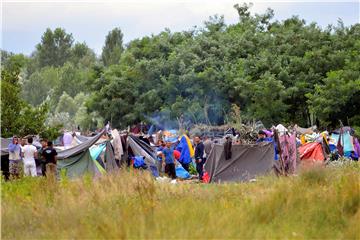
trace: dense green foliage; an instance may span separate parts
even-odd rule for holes
[[[68,128],[79,126],[84,129],[97,127],[110,120],[114,127],[125,127],[131,124],[161,116],[165,116],[173,120],[183,117],[187,123],[221,124],[229,120],[234,113],[231,109],[240,109],[241,121],[260,120],[267,126],[277,123],[296,123],[303,126],[317,123],[324,127],[332,127],[338,124],[340,119],[345,124],[360,126],[360,42],[360,24],[345,27],[340,20],[338,25],[321,28],[315,23],[307,24],[296,16],[280,22],[273,20],[274,12],[269,9],[263,14],[254,16],[249,13],[249,5],[235,5],[235,9],[239,14],[239,23],[232,25],[225,25],[223,16],[215,16],[204,22],[204,27],[181,32],[164,31],[159,34],[136,39],[123,46],[123,35],[120,29],[114,28],[106,37],[101,57],[97,59],[93,51],[84,43],[74,43],[73,37],[62,29],[46,30],[34,53],[28,58],[22,72],[22,94],[25,100],[35,106],[48,101],[51,110],[53,123],[68,117]],[[82,103],[72,103],[81,94]],[[8,54],[4,54],[3,58],[5,65]]]
[[[2,69],[1,74],[1,137],[10,137],[14,135],[25,136],[31,134],[38,134],[42,137],[49,139],[53,139],[58,136],[61,124],[51,126],[51,127],[45,125],[49,109],[48,104],[44,103],[36,107],[33,107],[21,99],[20,95],[21,89],[19,81],[20,79],[20,70],[25,61],[24,56],[20,55],[10,56],[7,62]]]

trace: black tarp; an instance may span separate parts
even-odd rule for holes
[[[232,182],[247,181],[258,175],[262,175],[271,170],[274,163],[274,148],[273,143],[264,143],[260,144],[253,144],[233,145],[231,149],[232,153],[230,159],[225,160],[225,152],[223,144],[215,144],[207,159],[205,166],[205,169],[208,173],[210,177],[210,182]]]
[[[8,177],[9,179],[9,154],[8,145],[11,143],[12,139],[1,138],[1,169],[2,173],[7,181]]]

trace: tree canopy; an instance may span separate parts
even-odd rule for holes
[[[269,9],[263,14],[251,15],[249,9],[251,5],[244,4],[233,6],[240,16],[237,24],[225,25],[223,16],[211,16],[202,26],[181,32],[171,32],[168,28],[156,35],[146,36],[123,45],[123,35],[119,27],[111,30],[106,37],[102,53],[99,57],[84,43],[74,43],[73,37],[63,29],[47,30],[31,56],[5,54],[1,57],[6,66],[13,56],[23,60],[23,64],[18,75],[22,77],[16,84],[18,90],[14,91],[4,88],[4,101],[15,102],[17,97],[10,94],[21,94],[26,101],[35,107],[45,103],[49,105],[52,123],[67,117],[74,127],[79,126],[85,129],[94,128],[109,120],[114,127],[124,128],[129,125],[164,115],[173,120],[181,117],[190,123],[222,124],[232,119],[235,111],[242,121],[262,120],[266,126],[278,123],[296,123],[303,126],[318,123],[322,127],[335,127],[339,120],[354,126],[360,126],[360,57],[360,24],[345,26],[340,20],[337,26],[320,27],[315,23],[308,24],[297,16],[281,21],[274,21],[274,11]],[[6,111],[18,112],[20,108],[4,109],[5,124],[12,125],[12,120]],[[10,72],[2,76],[11,82]],[[2,85],[8,84],[5,80]]]

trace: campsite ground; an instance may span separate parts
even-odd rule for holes
[[[338,168],[314,169],[310,171],[305,171],[297,176],[279,178],[268,176],[251,183],[229,184],[171,184],[155,182],[147,173],[140,173],[123,171],[116,175],[108,175],[94,181],[88,176],[76,181],[62,180],[56,183],[40,178],[25,178],[19,181],[2,183],[2,196],[1,209],[2,225],[1,230],[3,239],[78,238],[198,238],[206,239],[213,238],[318,238],[322,239],[331,238],[360,239],[359,227],[360,217],[359,164],[355,164]]]

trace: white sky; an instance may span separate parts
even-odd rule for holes
[[[106,34],[115,27],[120,27],[124,34],[124,41],[128,42],[133,39],[152,34],[156,34],[168,27],[172,32],[192,29],[195,25],[200,26],[211,16],[215,14],[224,15],[227,24],[237,23],[238,16],[233,4],[243,2],[234,0],[164,0],[106,1],[28,1],[14,1],[2,0],[2,35],[1,48],[11,52],[29,54],[35,49],[35,45],[40,42],[42,33],[49,27],[53,29],[57,27],[65,28],[68,33],[72,33],[76,41],[85,42],[100,55]],[[342,2],[336,1],[268,1],[264,2],[258,1],[251,1],[255,4],[252,8],[252,13],[263,13],[268,6],[275,10],[275,19],[281,20],[297,14],[308,22],[316,21],[321,27],[330,24],[336,24],[340,17],[347,26],[359,22],[359,1],[353,1]]]

